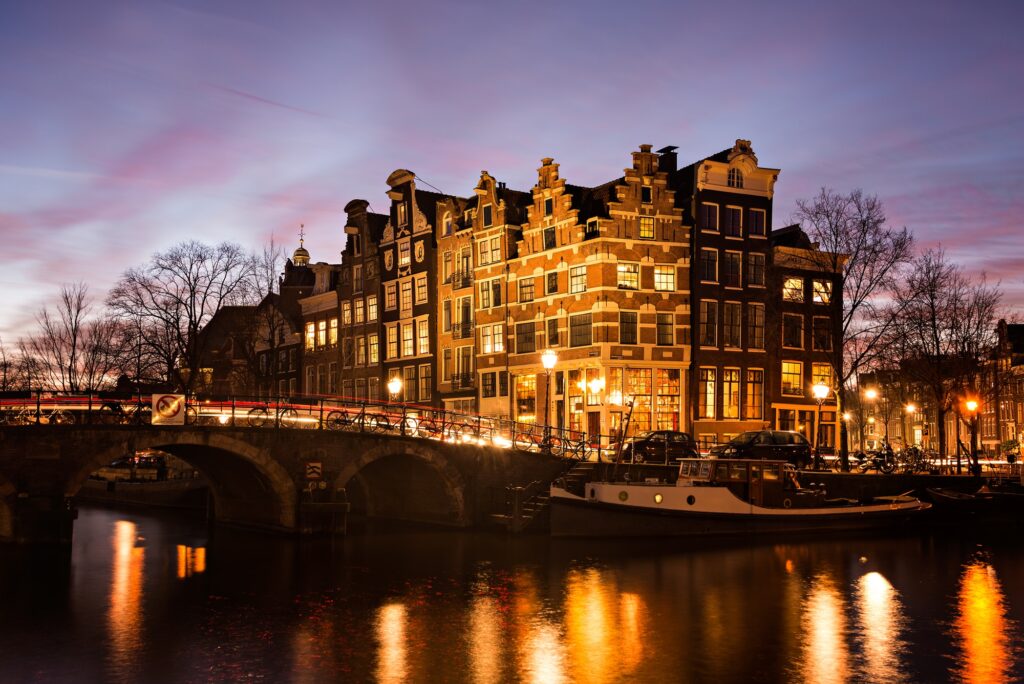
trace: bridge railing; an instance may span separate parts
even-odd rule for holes
[[[209,427],[241,427],[258,429],[337,430],[400,435],[451,442],[470,443],[539,452],[576,459],[592,458],[608,440],[571,429],[456,412],[422,405],[331,396],[262,398],[248,397],[186,397],[184,421],[186,425]],[[0,394],[0,425],[149,425],[152,421],[152,395],[101,393],[74,395],[41,392]]]

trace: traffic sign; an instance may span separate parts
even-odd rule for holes
[[[323,473],[322,462],[306,462],[305,467],[306,479],[311,480],[318,480],[322,478]]]
[[[152,399],[152,417],[151,421],[153,425],[185,425],[185,396],[178,394],[153,394]]]

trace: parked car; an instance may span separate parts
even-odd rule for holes
[[[806,468],[812,463],[812,448],[807,439],[800,433],[791,431],[762,430],[745,432],[733,437],[728,443],[711,448],[710,455],[714,458],[742,458],[784,460],[799,468]]]
[[[624,441],[622,448],[622,459],[626,461],[640,462],[667,463],[684,458],[695,458],[699,456],[696,443],[690,434],[682,432],[667,430],[657,430],[638,433]]]

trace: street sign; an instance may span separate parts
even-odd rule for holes
[[[318,480],[322,478],[323,471],[322,468],[322,462],[307,462],[305,465],[306,479],[311,480]]]
[[[185,425],[185,396],[177,394],[154,394],[152,397],[152,417],[151,421],[153,425]]]

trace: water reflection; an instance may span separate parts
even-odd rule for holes
[[[536,579],[530,572],[521,572],[516,575],[514,583],[513,622],[516,627],[517,668],[523,681],[545,684],[566,681],[567,671],[565,649],[555,615],[544,604],[539,595]]]
[[[832,576],[823,574],[813,577],[801,618],[801,628],[805,639],[801,653],[802,675],[804,681],[822,683],[847,681],[850,675],[849,654],[844,636],[847,632],[844,601]]]
[[[113,538],[113,562],[107,618],[110,643],[110,656],[115,670],[124,675],[135,667],[138,652],[143,644],[142,625],[142,610],[143,576],[145,549],[135,544],[138,540],[136,524],[121,519],[115,523]]]
[[[406,639],[407,613],[406,607],[398,602],[379,607],[376,624],[376,634],[378,645],[378,657],[377,682],[402,682],[407,681],[409,671]]]
[[[502,628],[500,622],[500,608],[496,599],[478,595],[473,598],[470,611],[468,640],[472,679],[477,684],[496,684],[501,681],[501,664],[503,656]]]
[[[1002,589],[993,567],[981,561],[973,561],[966,566],[961,577],[958,598],[958,616],[954,624],[954,635],[962,650],[959,667],[955,673],[960,681],[981,684],[1011,681],[1011,669],[1013,665],[1012,645],[1010,635],[1012,624],[1008,618]]]
[[[904,647],[902,636],[904,626],[903,609],[896,590],[884,576],[877,572],[868,572],[856,582],[856,604],[858,612],[858,639],[862,652],[862,680],[880,683],[904,681],[908,678],[902,666],[900,656]]]
[[[183,579],[205,572],[206,566],[206,551],[205,547],[192,547],[184,545],[177,545],[176,549],[177,561],[177,579]]]

